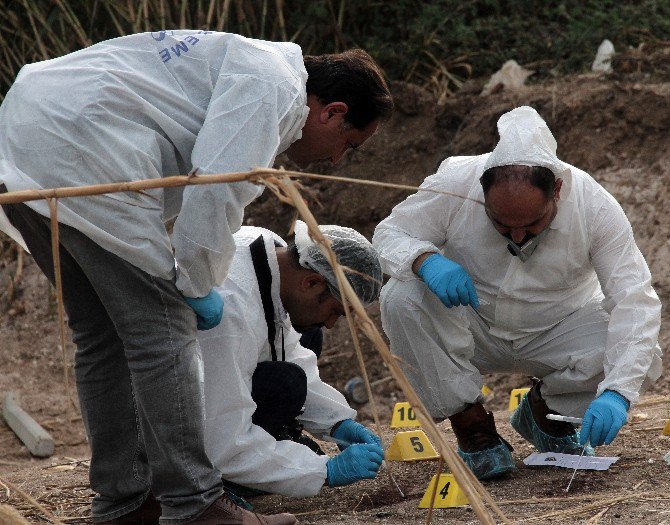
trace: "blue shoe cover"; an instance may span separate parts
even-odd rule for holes
[[[465,452],[458,448],[458,453],[465,463],[475,475],[478,479],[482,480],[494,478],[502,476],[516,469],[513,458],[507,444],[501,441],[500,444],[494,447],[470,453]]]
[[[539,452],[550,452],[570,454],[582,454],[582,445],[579,444],[579,433],[577,430],[571,435],[563,437],[558,437],[552,436],[542,431],[537,424],[532,414],[530,404],[525,396],[518,408],[514,411],[510,417],[511,426],[524,438],[535,446]],[[595,456],[595,451],[591,446],[587,445],[584,451],[583,455],[588,456]]]

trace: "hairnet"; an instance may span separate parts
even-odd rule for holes
[[[382,283],[382,271],[378,257],[371,243],[361,234],[350,228],[334,225],[320,225],[320,230],[325,237],[331,241],[331,247],[335,253],[340,264],[345,267],[344,272],[355,293],[364,304],[368,305],[378,299]],[[336,276],[330,264],[317,245],[309,235],[307,225],[298,219],[295,226],[295,242],[299,257],[299,262],[302,267],[310,269],[318,273],[324,277],[331,288],[339,293]]]
[[[499,119],[497,124],[500,140],[486,162],[484,170],[494,167],[514,165],[539,166],[550,169],[557,178],[562,178],[564,182],[563,189],[563,195],[568,195],[571,185],[571,179],[570,166],[559,159],[556,155],[557,144],[545,121],[540,116],[535,109],[528,106],[521,106],[502,115]]]

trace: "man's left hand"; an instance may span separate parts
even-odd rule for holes
[[[580,433],[580,444],[584,445],[589,441],[591,446],[595,447],[605,444],[609,445],[614,439],[621,428],[627,421],[627,411],[630,403],[621,395],[615,391],[607,390],[592,402],[591,402],[584,416]]]
[[[381,447],[382,445],[381,439],[375,434],[364,426],[350,419],[346,419],[341,422],[334,432],[332,432],[332,436],[338,440],[352,444],[360,443],[361,444],[375,444]]]

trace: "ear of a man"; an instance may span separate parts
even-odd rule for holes
[[[320,113],[320,119],[323,124],[331,124],[338,125],[345,120],[344,118],[348,111],[348,105],[343,102],[332,102],[323,106],[322,107]]]

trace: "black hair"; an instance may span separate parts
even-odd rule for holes
[[[300,265],[299,258],[299,253],[296,245],[294,241],[290,241],[285,248],[290,257],[292,265],[296,268],[304,268]]]
[[[360,49],[353,49],[340,53],[304,57],[304,62],[308,75],[306,90],[308,95],[315,95],[323,105],[333,102],[345,102],[349,108],[344,120],[358,130],[363,130],[371,123],[378,120],[383,122],[389,119],[393,111],[393,100],[386,82],[379,67],[369,54]]]

